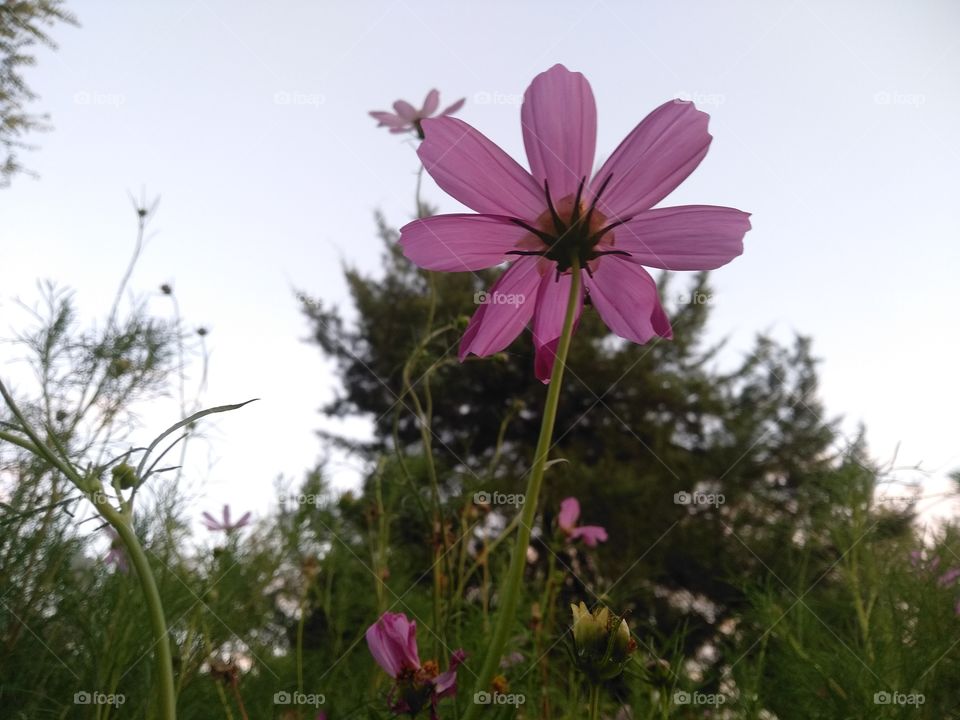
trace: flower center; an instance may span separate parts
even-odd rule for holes
[[[614,241],[610,231],[631,219],[627,217],[608,224],[606,217],[596,207],[600,197],[612,179],[612,173],[603,181],[588,208],[583,201],[583,190],[587,178],[581,178],[576,194],[567,196],[555,203],[551,196],[548,180],[543,182],[547,209],[537,220],[535,226],[516,218],[510,220],[532,233],[518,243],[519,250],[509,251],[508,255],[537,255],[556,263],[556,276],[568,271],[575,261],[592,276],[592,263],[598,258],[605,255],[630,255],[625,251],[613,249]]]

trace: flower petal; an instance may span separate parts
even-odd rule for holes
[[[397,100],[393,105],[393,107],[398,116],[408,122],[413,122],[417,117],[417,111],[411,104],[403,100]]]
[[[376,661],[391,677],[395,677],[404,669],[420,669],[420,664],[416,643],[416,623],[408,620],[404,614],[386,612],[366,632],[367,643],[371,653]]]
[[[567,533],[573,530],[580,514],[580,506],[578,500],[574,497],[568,497],[561,502],[561,508],[558,517],[558,526]]]
[[[533,329],[535,352],[535,375],[544,383],[549,383],[563,327],[572,279],[569,273],[563,274],[557,280],[551,263],[549,271],[544,274],[540,282],[534,314]],[[584,287],[581,282],[577,307],[575,311],[574,330],[583,306]]]
[[[470,352],[479,356],[489,355],[507,348],[528,323],[534,311],[540,275],[537,266],[538,258],[524,257],[512,264],[485,295],[488,302],[481,304],[468,325],[460,344],[459,358],[462,362]],[[512,298],[517,302],[506,302]]]
[[[695,108],[693,103],[675,100],[663,104],[652,112],[634,128],[611,155],[594,177],[591,187],[594,192],[612,174],[612,179],[598,202],[598,207],[609,219],[616,220],[653,207],[677,187],[698,165],[706,154],[712,139],[707,130],[709,116]]]
[[[652,277],[639,265],[627,262],[619,257],[601,258],[594,271],[594,277],[585,279],[592,303],[609,329],[620,337],[642,344],[657,336],[671,339],[672,335],[669,321],[661,305],[656,285]]]
[[[717,206],[695,205],[656,209],[639,213],[630,221],[615,230],[615,247],[630,253],[629,260],[646,266],[672,270],[712,270],[728,263],[743,252],[743,236],[751,227],[749,214],[736,209]]]
[[[545,198],[535,179],[502,150],[474,128],[459,119],[446,117],[422,120],[425,137],[417,152],[426,169],[441,188],[456,199],[479,213],[503,215],[535,221],[546,208]]]
[[[380,111],[370,111],[369,115],[378,121],[378,127],[400,128],[409,126],[409,122],[398,116],[392,113]]]
[[[460,110],[464,106],[466,98],[461,98],[443,110],[440,114],[443,115],[449,115],[454,113]]]
[[[509,259],[505,253],[515,248],[518,242],[528,235],[527,231],[502,216],[467,214],[448,214],[415,220],[401,228],[400,243],[406,257],[422,268],[438,271],[472,271],[495,266]]]
[[[437,108],[439,103],[439,92],[435,89],[431,89],[426,96],[423,106],[419,114],[422,117],[429,117],[433,115]]]
[[[547,179],[554,202],[575,193],[581,180],[589,178],[593,168],[597,129],[595,100],[589,83],[581,73],[570,72],[562,65],[558,64],[535,77],[525,93],[521,113],[524,143],[532,174],[541,186]]]
[[[590,547],[596,547],[598,542],[606,542],[608,538],[605,528],[598,526],[582,526],[573,529],[570,535],[572,540],[582,539],[585,544]]]

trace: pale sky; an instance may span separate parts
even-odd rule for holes
[[[295,287],[346,306],[343,262],[377,273],[380,249],[371,214],[378,208],[397,226],[411,219],[416,159],[412,143],[377,129],[366,113],[404,97],[419,106],[430,87],[441,91],[441,106],[466,96],[461,116],[523,162],[518,100],[534,75],[559,62],[588,76],[599,106],[598,164],[646,113],[668,99],[683,96],[711,115],[712,148],[699,169],[663,204],[724,204],[754,213],[744,255],[716,273],[712,338],[730,337],[726,363],[743,356],[760,330],[787,342],[795,331],[812,335],[821,366],[822,394],[830,412],[846,415],[848,433],[864,421],[873,455],[906,466],[920,463],[932,474],[925,490],[935,504],[945,473],[960,466],[955,420],[960,394],[954,374],[958,353],[960,139],[960,6],[953,2],[576,2],[321,2],[240,3],[186,0],[160,3],[73,2],[82,28],[57,27],[58,52],[42,51],[28,81],[42,97],[35,108],[51,113],[55,130],[32,138],[41,148],[23,157],[41,179],[17,178],[12,189],[0,190],[0,336],[7,337],[26,319],[10,298],[34,298],[37,277],[73,286],[86,316],[106,311],[133,245],[135,223],[127,192],[163,196],[151,238],[132,286],[149,292],[170,281],[190,325],[210,328],[210,406],[260,396],[261,402],[215,422],[210,446],[195,445],[188,468],[200,510],[214,510],[225,501],[262,513],[276,500],[272,481],[281,472],[297,480],[322,452],[314,431],[328,424],[316,410],[333,395],[336,379],[314,346],[302,342],[308,330],[292,294]],[[173,405],[148,411],[144,439],[176,419]],[[356,483],[358,471],[343,457],[329,469],[337,488]],[[424,198],[450,212],[461,208],[428,181]],[[5,378],[23,378],[4,346],[0,370]],[[158,293],[151,307],[167,310]]]

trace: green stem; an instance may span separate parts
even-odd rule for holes
[[[103,493],[95,492],[89,495],[98,511],[113,527],[123,542],[138,575],[150,618],[150,622],[154,640],[160,689],[160,719],[165,720],[176,720],[176,689],[172,667],[172,658],[167,627],[159,591],[146,554],[128,520],[110,505]]]
[[[600,698],[601,686],[598,684],[592,684],[590,692],[590,720],[599,720],[600,716]]]
[[[571,267],[571,285],[562,332],[560,338],[546,399],[542,423],[526,493],[516,539],[506,580],[500,595],[500,605],[496,625],[475,687],[475,691],[486,691],[498,667],[510,628],[514,621],[522,582],[527,550],[534,521],[547,458],[549,453],[558,406],[563,374],[570,345],[576,312],[580,299],[581,280],[579,264],[575,258]],[[469,705],[463,720],[471,720],[476,714],[480,706],[474,703]]]

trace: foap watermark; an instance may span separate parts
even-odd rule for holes
[[[288,503],[300,505],[310,505],[317,506],[321,504],[322,499],[319,495],[303,493],[298,493],[296,494],[288,494],[280,495],[278,499],[281,505]]]
[[[515,93],[506,93],[486,91],[479,91],[474,93],[473,100],[474,104],[481,105],[521,105],[523,101],[523,94]]]
[[[291,692],[285,691],[279,691],[274,694],[273,701],[275,705],[283,705],[306,706],[318,707],[325,704],[326,700],[325,695],[321,693],[305,693],[298,691]]]
[[[676,100],[684,102],[692,102],[698,107],[711,106],[718,107],[726,102],[726,97],[724,94],[698,91],[678,91],[676,94]]]
[[[474,494],[474,503],[480,505],[511,505],[517,507],[523,506],[525,499],[525,495],[520,493],[508,493],[480,491]]]
[[[885,90],[882,90],[875,93],[873,97],[874,103],[878,105],[893,106],[906,106],[919,107],[926,103],[926,95],[918,93],[903,93]]]
[[[721,493],[708,493],[700,491],[695,491],[691,492],[685,491],[681,491],[674,494],[674,503],[678,505],[705,505],[717,507],[725,503],[725,496]]]
[[[519,706],[525,704],[525,695],[517,693],[505,693],[497,692],[479,691],[474,693],[473,702],[480,705],[505,705]]]
[[[118,108],[126,103],[126,98],[123,94],[82,90],[75,93],[72,99],[76,105],[87,106],[110,107]]]
[[[325,95],[318,93],[312,93],[296,91],[280,90],[273,94],[273,101],[275,105],[292,106],[305,106],[318,108],[326,102]]]
[[[482,291],[478,291],[474,293],[474,303],[478,305],[507,305],[518,306],[523,304],[526,299],[524,294],[516,293],[504,293],[497,291],[492,292]]]
[[[706,293],[699,290],[694,290],[686,293],[681,293],[677,295],[677,303],[681,305],[713,305],[717,297],[712,293]]]
[[[878,705],[890,705],[919,706],[925,704],[925,696],[921,693],[905,693],[896,691],[890,692],[884,691],[880,691],[874,694],[874,703]]]
[[[118,707],[125,703],[125,695],[117,693],[111,693],[109,694],[97,691],[90,692],[88,691],[79,691],[74,694],[74,704],[79,705],[106,705]]]
[[[701,705],[718,706],[722,705],[726,702],[726,698],[723,694],[715,693],[690,692],[679,690],[674,692],[672,699],[674,705]]]

